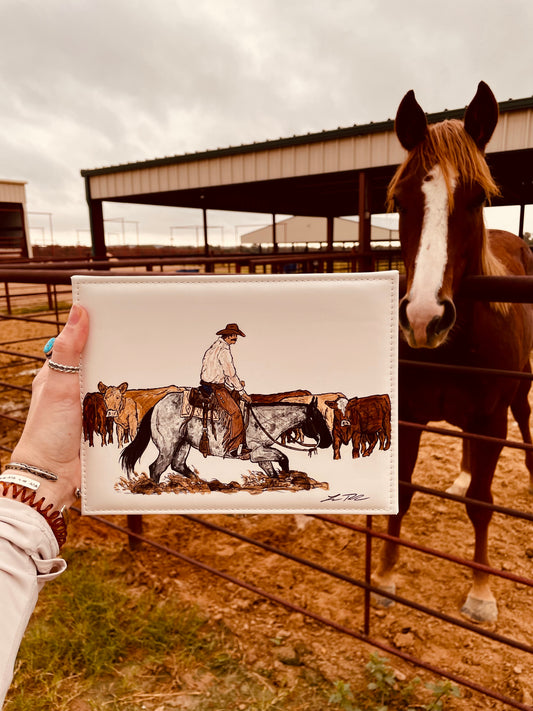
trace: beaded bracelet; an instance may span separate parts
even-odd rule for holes
[[[66,541],[67,535],[66,506],[59,510],[54,510],[54,504],[51,503],[44,507],[43,506],[45,499],[42,497],[36,501],[36,491],[27,486],[23,486],[12,482],[0,481],[1,488],[0,495],[5,497],[9,495],[11,489],[11,499],[18,500],[34,509],[43,516],[52,530],[56,539],[60,549]]]

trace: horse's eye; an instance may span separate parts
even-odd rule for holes
[[[405,214],[406,210],[405,206],[401,204],[397,197],[393,198],[394,211],[400,214]]]
[[[476,196],[475,197],[470,204],[469,208],[473,210],[484,206],[486,203],[487,199],[486,195],[484,191],[481,192],[481,193]]]

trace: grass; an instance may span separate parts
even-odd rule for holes
[[[11,308],[11,315],[16,316],[32,315],[42,313],[53,313],[54,309],[51,310],[48,302],[44,302],[41,304],[36,304],[26,307],[19,307]],[[58,312],[66,311],[68,312],[71,306],[71,301],[62,301],[58,303]],[[0,312],[3,315],[8,316],[8,310],[3,308]],[[13,301],[18,297],[14,295],[11,297]]]
[[[211,620],[207,614],[172,595],[164,596],[145,586],[128,585],[128,564],[124,558],[105,551],[66,548],[65,554],[70,569],[56,581],[45,586],[21,646],[14,679],[4,711],[165,711],[176,708],[204,711],[367,711],[408,709],[415,696],[420,697],[419,680],[401,681],[381,657],[373,654],[365,670],[354,669],[354,693],[348,683],[327,680],[306,653],[305,664],[278,646],[275,639],[265,642],[260,662],[247,663],[238,638],[219,620]],[[439,711],[453,691],[438,685],[433,688],[430,702],[415,708]]]
[[[266,677],[243,664],[235,638],[221,622],[213,622],[197,608],[183,605],[178,599],[162,598],[149,588],[129,589],[122,572],[97,551],[67,549],[65,555],[70,569],[56,581],[45,586],[21,646],[14,680],[4,711],[49,711],[107,709],[111,711],[130,711],[166,708],[165,701],[182,698],[195,701],[192,708],[204,711],[245,708],[249,711],[275,711],[287,707],[278,705],[290,695],[287,689],[277,689]],[[325,684],[321,695],[327,707],[327,690]]]

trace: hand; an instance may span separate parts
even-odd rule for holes
[[[10,460],[32,465],[51,471],[59,477],[55,483],[39,479],[40,486],[37,493],[38,498],[43,497],[60,509],[64,505],[69,506],[75,501],[75,491],[80,485],[81,477],[80,448],[82,424],[79,377],[76,373],[62,373],[52,370],[46,362],[33,381],[30,407],[24,430]],[[74,305],[70,311],[68,322],[54,342],[52,358],[55,362],[65,365],[78,365],[87,339],[89,326],[88,313],[81,307]]]
[[[239,394],[241,399],[245,401],[246,402],[250,403],[252,402],[252,398],[244,391],[241,391]]]

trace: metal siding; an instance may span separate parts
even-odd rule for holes
[[[223,160],[221,163],[220,174],[220,178],[221,184],[227,184],[231,183],[232,171],[231,161]]]
[[[4,182],[0,182],[0,202],[8,202],[25,204],[25,184],[6,181]]]
[[[257,155],[256,169],[257,181],[267,180],[269,176],[269,157],[267,152],[262,152]]]
[[[323,164],[319,172],[334,172],[338,170],[338,141],[334,140],[322,144],[324,148],[323,153]]]
[[[355,163],[355,149],[356,141],[354,137],[350,137],[350,138],[339,141],[339,171],[353,170]]]
[[[497,126],[487,148],[487,152],[497,152],[527,149],[533,148],[533,110],[519,111],[509,113],[505,113],[501,115]]]
[[[244,182],[253,182],[257,180],[257,175],[255,161],[255,154],[251,153],[244,156],[243,165],[243,172]],[[217,184],[221,183],[220,178]]]
[[[158,171],[159,182],[160,190],[163,191],[169,191],[169,166],[161,166]]]
[[[276,179],[280,178],[282,174],[281,167],[281,149],[277,149],[269,151],[268,158],[268,179]]]
[[[370,145],[371,150],[370,161],[371,168],[382,165],[387,165],[388,159],[388,147],[386,138],[386,134],[376,134],[372,138]]]
[[[309,150],[309,174],[314,174],[322,172],[323,168],[323,143],[318,143],[310,145]]]
[[[221,162],[219,158],[215,158],[215,159],[208,161],[209,174],[208,183],[210,185],[221,185],[221,169],[220,162]]]
[[[118,171],[90,177],[91,193],[94,199],[103,199],[142,193],[188,189],[294,177],[340,171],[357,170],[398,164],[405,158],[405,151],[400,145],[393,131],[388,131],[280,147],[254,152],[204,158],[185,162],[148,168],[139,167],[129,171]],[[533,148],[533,109],[502,113],[487,152],[496,152]],[[24,190],[22,186],[14,186],[18,196],[13,201],[24,200]],[[6,195],[6,184],[0,184],[0,190]]]
[[[355,143],[355,168],[360,169],[369,166],[371,161],[371,141],[370,143],[371,136],[363,136],[361,137],[357,137]]]
[[[142,171],[140,170],[135,170],[132,176],[134,188],[134,194],[138,194],[142,192]]]
[[[309,146],[307,143],[306,145],[300,146],[295,147],[295,159],[294,163],[295,169],[295,174],[299,176],[309,174]]]
[[[295,158],[294,147],[290,147],[282,150],[281,153],[281,172],[283,177],[293,177],[295,174]]]

